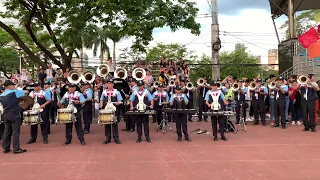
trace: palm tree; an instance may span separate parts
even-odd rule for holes
[[[83,35],[83,41],[84,47],[89,48],[87,49],[92,49],[93,46],[93,56],[96,57],[97,55],[97,51],[99,46],[100,48],[100,54],[101,64],[103,64],[104,54],[105,53],[107,53],[107,58],[111,57],[110,56],[110,50],[108,44],[107,46],[108,32],[105,28],[101,28],[94,25],[90,25],[84,30]]]
[[[117,27],[113,26],[108,28],[107,37],[113,41],[113,62],[116,63],[116,43],[120,42],[122,40],[127,38],[128,36],[121,29]]]

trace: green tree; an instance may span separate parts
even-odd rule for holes
[[[230,52],[224,52],[220,53],[220,58],[221,68],[220,77],[223,78],[229,75],[233,76],[237,76],[239,78],[245,77],[249,78],[253,78],[257,76],[261,71],[261,67],[257,66],[258,62],[258,58],[257,57],[246,52],[246,48],[241,48],[243,49],[238,49],[234,51]]]
[[[316,24],[314,19],[316,14],[320,13],[320,9],[315,9],[313,10],[308,10],[302,13],[295,17],[294,25],[295,31],[296,36],[299,36],[305,32],[309,29]],[[288,40],[289,36],[289,20],[288,20],[284,22],[284,24],[279,28],[282,29],[286,29],[286,37]]]
[[[158,62],[161,56],[162,58],[169,60],[173,60],[177,61],[180,57],[184,58],[186,60],[192,60],[196,57],[192,54],[195,52],[191,51],[187,51],[189,50],[183,45],[177,43],[167,44],[162,43],[158,43],[157,45],[149,50],[146,57],[147,61],[154,61]]]
[[[77,1],[65,0],[58,1],[38,0],[29,1],[23,0],[8,0],[4,2],[6,10],[1,17],[17,19],[25,28],[33,42],[51,61],[63,69],[70,65],[72,57],[75,51],[83,48],[82,36],[85,28],[92,24],[107,27],[116,24],[128,34],[126,35],[135,37],[133,48],[140,51],[145,51],[145,48],[152,39],[153,29],[167,26],[173,31],[180,29],[190,29],[191,33],[198,35],[200,34],[200,24],[195,22],[195,18],[199,10],[195,7],[196,3],[185,0],[174,1],[152,0],[145,0],[141,1],[131,0],[110,0],[106,1],[96,0],[87,1],[81,0]],[[10,27],[0,20],[0,26],[11,35],[25,52],[31,60],[43,66],[46,64],[27,46],[25,41]],[[47,35],[49,43],[53,45],[51,51],[45,43],[40,41],[40,32]],[[54,53],[59,53],[60,59],[55,56]]]
[[[107,33],[108,38],[112,40],[113,44],[113,62],[117,63],[116,62],[116,43],[120,42],[122,40],[127,38],[128,37],[124,31],[125,30],[121,29],[117,26],[112,26],[108,28]]]
[[[203,54],[200,59],[199,61],[192,61],[193,64],[196,64],[190,68],[190,76],[189,76],[191,81],[196,85],[196,81],[200,78],[204,78],[208,80],[211,79],[212,71],[212,62],[211,57],[208,56]]]

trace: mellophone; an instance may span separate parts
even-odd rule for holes
[[[210,111],[212,112],[208,111],[210,112],[205,112],[201,113],[204,115],[211,116],[234,116],[235,114],[235,112],[231,111]]]

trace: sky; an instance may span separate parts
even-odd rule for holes
[[[257,56],[261,56],[261,64],[267,64],[268,49],[277,49],[277,45],[278,43],[270,12],[269,0],[218,0],[218,18],[220,33],[220,38],[222,42],[222,47],[220,51],[234,51],[236,43],[244,43],[250,53]],[[192,35],[189,30],[179,30],[173,33],[168,27],[154,29],[153,36],[154,40],[150,43],[149,48],[155,47],[158,42],[167,43],[178,43],[186,45],[187,49],[194,51],[196,55],[200,56],[204,54],[211,56],[211,26],[212,22],[211,13],[211,0],[194,0],[197,4],[197,8],[199,8],[199,12],[196,21],[201,24],[201,34],[198,36]],[[131,47],[133,38],[129,38],[118,43],[116,47],[116,55],[117,57],[122,53],[121,49]],[[279,28],[287,18],[282,16],[275,21],[280,35],[280,40],[284,40],[284,30],[279,29]],[[93,59],[93,55],[92,50],[86,50],[89,59]],[[108,43],[111,54],[113,51],[111,39]],[[208,16],[204,16],[204,14],[209,14]]]
[[[220,38],[222,42],[222,46],[221,51],[234,51],[236,43],[244,43],[250,53],[254,55],[261,56],[262,64],[268,64],[268,49],[277,49],[278,43],[270,12],[270,8],[268,0],[258,0],[254,1],[250,0],[218,0],[218,19],[220,31]],[[197,17],[196,21],[201,24],[201,34],[198,36],[192,35],[189,30],[182,30],[172,33],[170,29],[166,27],[155,29],[153,35],[154,40],[150,44],[149,48],[156,46],[157,42],[170,43],[176,43],[185,44],[188,49],[195,51],[196,55],[200,56],[204,54],[211,56],[211,25],[212,21],[211,14],[211,9],[209,5],[210,0],[197,0],[197,6],[199,9],[199,14]],[[118,43],[116,48],[117,56],[120,54],[122,49],[131,45],[132,39],[128,39]],[[280,40],[283,40],[284,36],[284,30],[279,29],[286,19],[287,17],[283,16],[275,20],[280,36]],[[210,14],[206,18],[204,14]],[[89,59],[91,55],[89,51]]]

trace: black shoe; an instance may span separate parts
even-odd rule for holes
[[[187,140],[185,141],[191,142],[191,139],[188,137],[184,139]]]
[[[20,149],[15,151],[14,150],[14,154],[18,154],[27,152],[28,151],[24,149]]]
[[[121,130],[123,131],[129,131],[129,129],[125,128],[123,129]]]
[[[146,141],[150,143],[151,142],[153,141],[149,138],[147,138]]]
[[[64,144],[64,145],[68,145],[71,144],[71,140],[66,140]]]
[[[304,128],[303,131],[309,131],[311,129],[308,128]]]
[[[6,149],[8,150],[4,150],[2,151],[6,154],[12,151],[10,150],[12,149]]]
[[[197,122],[201,122],[203,120],[199,119],[198,118]]]
[[[176,140],[179,142],[181,142],[181,138],[180,137]]]
[[[84,131],[84,134],[89,134],[89,131]]]
[[[36,140],[32,139],[31,139],[25,144],[31,144],[36,142]]]
[[[264,123],[261,125],[266,126],[266,123]]]
[[[223,139],[221,140],[228,141],[226,137],[225,136],[220,138]]]
[[[136,143],[140,143],[141,142],[141,138],[138,138],[136,141]]]
[[[48,144],[48,140],[43,140],[44,145],[45,144]]]
[[[85,140],[81,140],[80,143],[82,145],[86,145]]]
[[[117,144],[121,144],[122,143],[118,140],[115,140],[116,145]]]
[[[216,137],[214,137],[214,141],[218,141],[218,138]]]
[[[315,128],[311,128],[311,132],[316,132]]]
[[[282,129],[286,129],[286,126],[284,125],[282,125]]]
[[[207,118],[205,118],[204,121],[207,122],[208,122]]]
[[[279,124],[276,124],[272,127],[279,127]]]
[[[130,132],[134,132],[136,130],[134,129],[130,129]]]
[[[106,139],[104,142],[104,144],[109,144],[111,141],[112,140]]]
[[[258,125],[260,123],[257,122],[255,122],[251,125]]]
[[[192,122],[194,121],[190,118],[188,118],[189,123],[190,122]]]

